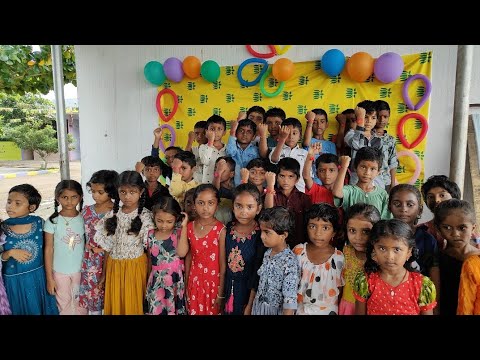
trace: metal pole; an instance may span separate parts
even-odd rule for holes
[[[455,93],[451,150],[450,169],[450,179],[458,185],[463,195],[465,172],[468,124],[470,83],[472,69],[474,48],[473,45],[458,45],[457,54],[456,80],[455,87]]]
[[[52,58],[54,87],[57,125],[57,134],[59,147],[61,180],[66,180],[70,179],[69,159],[67,135],[67,129],[65,108],[64,91],[63,69],[62,52],[62,45],[51,45],[52,53]]]

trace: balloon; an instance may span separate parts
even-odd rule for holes
[[[256,85],[260,80],[263,75],[267,70],[269,66],[267,61],[264,59],[251,58],[246,60],[239,66],[239,67],[237,71],[237,76],[239,81],[241,85],[248,87]],[[256,79],[252,81],[246,81],[246,80],[242,78],[242,71],[245,66],[251,63],[258,63],[263,64],[263,67]]]
[[[416,147],[425,137],[427,133],[428,129],[428,124],[426,119],[421,114],[415,113],[411,113],[404,116],[399,122],[397,126],[397,133],[400,140],[403,146],[408,149],[412,149]],[[422,124],[422,128],[421,132],[417,138],[410,144],[406,139],[403,130],[404,125],[406,121],[411,118],[420,120]]]
[[[415,164],[415,169],[414,173],[412,177],[408,182],[408,184],[414,185],[420,174],[421,170],[421,164],[420,160],[416,154],[412,151],[408,150],[404,150],[397,152],[397,158],[399,158],[403,156],[405,156],[409,157],[414,160]]]
[[[374,67],[374,61],[370,54],[363,52],[357,52],[349,58],[346,64],[346,69],[349,76],[352,80],[359,82],[363,82],[369,78],[372,75]]]
[[[167,122],[172,119],[176,112],[178,108],[178,98],[176,94],[172,89],[168,88],[165,88],[159,92],[156,99],[156,105],[157,111],[160,117],[166,122]],[[166,117],[161,106],[161,97],[165,94],[169,94],[173,97],[174,105],[171,113],[167,116]]]
[[[402,89],[402,95],[406,105],[407,105],[408,109],[412,110],[417,111],[424,105],[428,98],[431,92],[431,83],[429,79],[425,75],[421,74],[417,74],[408,78],[405,82]],[[413,80],[417,79],[423,80],[425,84],[425,92],[419,102],[414,106],[408,94],[408,88]]]
[[[145,65],[144,70],[144,75],[147,81],[148,81],[154,85],[159,86],[163,84],[166,78],[165,76],[164,69],[162,64],[156,61],[150,61]]]
[[[200,75],[201,63],[200,61],[197,57],[193,56],[189,56],[184,59],[182,66],[183,72],[184,70],[185,75],[191,79],[195,79],[199,77]]]
[[[274,78],[280,81],[286,81],[290,79],[294,74],[295,70],[295,67],[292,61],[286,58],[280,58],[273,64],[272,69],[272,73]]]
[[[274,45],[275,51],[277,56],[278,55],[282,55],[286,53],[290,48],[293,45],[285,45],[281,50],[280,46],[276,45]]]
[[[321,63],[321,68],[327,75],[331,77],[339,75],[343,69],[346,61],[343,52],[337,49],[330,49],[322,56]]]
[[[220,76],[220,69],[219,64],[212,60],[208,60],[203,63],[201,67],[201,71],[200,71],[203,78],[208,81],[213,83],[213,82],[217,81]]]
[[[183,79],[184,73],[182,66],[182,63],[178,58],[172,57],[166,60],[163,65],[165,74],[166,76],[170,81],[178,83],[179,82]]]
[[[268,45],[270,52],[265,54],[259,53],[254,50],[253,49],[251,45],[246,45],[247,50],[249,51],[251,55],[258,58],[262,58],[264,59],[273,57],[278,54],[276,54],[276,50],[274,46],[272,45]]]
[[[174,128],[168,124],[164,124],[159,127],[163,130],[163,129],[167,129],[170,131],[171,135],[171,137],[170,142],[168,147],[173,146],[174,146],[176,138],[176,134]],[[165,153],[165,147],[163,143],[163,141],[162,139],[159,143],[159,148],[163,151],[161,152]]]
[[[400,55],[393,52],[388,52],[383,54],[375,61],[374,66],[374,72],[376,79],[383,83],[389,83],[393,82],[399,78],[402,73],[404,68],[404,64],[403,60]]]
[[[268,93],[265,89],[264,84],[265,80],[268,78],[272,71],[272,67],[268,67],[268,69],[262,76],[260,82],[260,87],[261,93],[267,97],[274,97],[280,94],[283,90],[285,85],[285,81],[281,81],[279,85],[277,90],[272,93]]]

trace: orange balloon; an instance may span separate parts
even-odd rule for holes
[[[189,56],[184,59],[182,66],[185,75],[191,79],[195,79],[199,77],[200,77],[201,63],[199,59],[197,57],[193,56]]]
[[[350,78],[355,81],[359,82],[363,82],[369,78],[373,74],[374,68],[374,60],[371,55],[365,52],[357,52],[350,57],[347,62],[346,67],[347,72]]]
[[[272,69],[272,73],[274,78],[280,81],[286,81],[290,79],[294,74],[295,70],[295,67],[292,61],[286,58],[280,58],[273,64]]]

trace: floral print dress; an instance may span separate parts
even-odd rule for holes
[[[177,245],[181,230],[174,230],[169,239],[159,240],[155,237],[155,230],[150,231],[144,245],[147,250],[152,264],[152,268],[148,279],[146,297],[148,305],[148,314],[155,315],[185,315],[186,313],[184,294],[185,288],[183,273],[184,271],[184,261],[176,253]]]
[[[245,307],[248,303],[252,278],[256,276],[255,261],[257,253],[258,242],[261,242],[261,232],[257,224],[253,229],[251,233],[244,237],[238,237],[234,230],[235,222],[227,224],[225,244],[227,260],[227,264],[225,278],[225,304],[227,304],[225,308],[225,313],[237,315],[242,315]]]
[[[94,238],[96,232],[95,227],[99,220],[103,218],[106,213],[101,214],[97,214],[95,210],[95,205],[91,205],[83,207],[82,214],[85,225],[85,232],[87,239],[81,267],[81,274],[79,294],[79,306],[92,312],[99,312],[103,310],[104,296],[104,289],[100,289],[98,286],[103,270],[104,253],[99,247]]]

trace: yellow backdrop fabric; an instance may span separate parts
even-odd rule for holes
[[[165,123],[159,116],[159,125],[168,124],[175,130],[175,146],[185,147],[188,133],[197,121],[206,120],[213,114],[221,115],[227,122],[227,130],[224,141],[228,139],[230,120],[236,120],[239,111],[245,111],[252,106],[257,105],[265,108],[280,107],[286,112],[287,117],[294,117],[300,120],[305,131],[305,115],[307,111],[316,108],[323,108],[328,114],[329,125],[325,133],[325,138],[331,140],[337,132],[339,126],[334,116],[349,108],[354,108],[362,100],[383,100],[389,103],[391,110],[390,122],[387,128],[389,134],[396,138],[397,153],[406,149],[397,137],[397,125],[403,116],[410,113],[418,113],[424,116],[428,122],[429,98],[418,111],[408,110],[402,95],[403,84],[411,75],[422,74],[431,79],[432,51],[402,56],[405,67],[399,79],[392,83],[384,84],[375,79],[373,75],[363,83],[356,82],[350,79],[345,68],[339,76],[329,77],[321,70],[321,61],[314,61],[295,63],[295,75],[286,82],[283,91],[276,97],[266,97],[260,90],[259,84],[251,87],[241,86],[237,77],[238,66],[222,66],[220,77],[214,84],[200,78],[193,80],[185,76],[181,82],[175,83],[167,81],[158,90],[169,88],[174,91],[178,99],[178,108],[172,119]],[[410,182],[417,166],[412,156],[400,156],[397,172],[397,180],[400,184]],[[422,126],[419,120],[409,118],[404,127],[404,134],[410,144],[420,135]],[[417,157],[420,164],[419,176],[415,183],[417,187],[422,184],[424,176],[423,162],[428,134],[412,151]],[[417,104],[425,92],[425,84],[420,80],[414,80],[409,87],[408,93],[413,104]],[[242,78],[249,82],[257,78],[263,66],[262,64],[250,64],[245,66],[242,72]],[[164,114],[168,116],[171,112],[174,104],[172,96],[166,94],[160,97],[160,101]],[[265,90],[270,93],[275,91],[279,82],[270,76],[264,83]],[[164,146],[169,147],[172,139],[170,131],[164,130]]]

